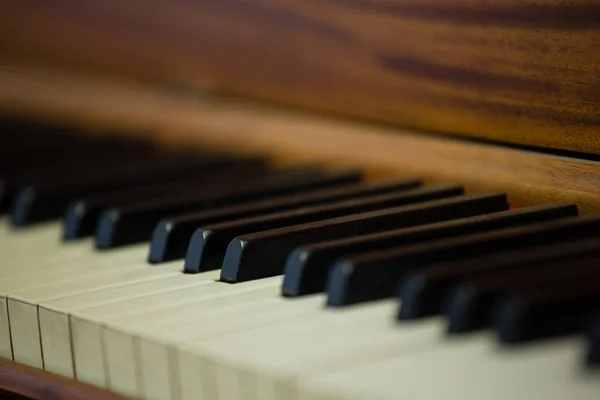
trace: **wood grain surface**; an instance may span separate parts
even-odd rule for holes
[[[0,68],[0,110],[63,121],[91,128],[90,134],[125,134],[151,137],[171,146],[191,146],[208,147],[238,153],[267,155],[280,164],[308,161],[337,166],[357,165],[373,176],[419,176],[430,181],[461,183],[470,191],[498,190],[507,192],[512,203],[521,206],[553,201],[577,202],[582,211],[600,211],[600,162],[556,156],[413,133],[409,130],[323,117],[245,102],[209,97],[199,98],[166,94],[150,86],[134,85],[73,75],[34,70]]]
[[[25,60],[35,63],[81,69],[187,87],[204,87],[326,112],[384,122],[400,126],[545,147],[600,154],[600,0],[144,0],[82,2],[74,0],[10,0],[3,3],[0,18],[0,58],[4,64]]]
[[[4,359],[0,358],[0,398],[4,400],[121,400],[125,400],[125,398],[83,384],[78,382]]]

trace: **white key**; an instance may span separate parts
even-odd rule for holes
[[[600,393],[600,376],[596,374],[585,374],[581,368],[581,342],[577,337],[530,344],[509,349],[499,348],[493,336],[487,334],[465,335],[463,339],[446,341],[424,352],[404,355],[397,357],[392,356],[371,362],[309,377],[298,384],[299,399],[388,399],[409,398],[417,400],[424,400],[441,398],[451,400],[503,400],[507,399],[522,400],[560,400],[565,399],[588,400],[597,399]]]
[[[177,353],[179,360],[179,371],[186,371],[186,375],[181,374],[183,398],[194,398],[200,395],[213,397],[217,396],[221,399],[268,399],[289,398],[285,388],[305,370],[316,371],[348,364],[359,354],[373,356],[380,353],[383,345],[392,343],[402,351],[416,351],[429,346],[439,337],[441,327],[439,321],[418,325],[402,330],[391,320],[397,309],[397,303],[393,300],[379,302],[338,310],[326,309],[320,306],[325,299],[311,305],[311,299],[296,299],[287,305],[285,299],[280,299],[281,318],[265,326],[260,325],[254,328],[221,337],[197,340],[182,347]],[[193,381],[188,379],[203,370],[209,376],[216,376],[219,384],[218,388],[207,386],[208,391],[200,387],[197,380]],[[306,307],[306,312],[302,315],[294,313],[293,307]]]
[[[5,269],[0,269],[0,273],[4,277],[0,281],[0,356],[9,358],[13,358],[13,352],[9,324],[7,295],[18,291],[45,287],[60,283],[72,282],[86,277],[101,276],[113,273],[114,270],[126,270],[130,268],[139,268],[140,257],[147,252],[146,246],[134,246],[107,253],[98,253],[89,248],[89,256],[67,261],[61,260],[60,254],[64,254],[69,251],[57,251],[57,255],[53,259],[43,261],[27,267],[18,273],[6,273]],[[29,332],[35,338],[40,336],[34,332]],[[35,366],[39,366],[39,359],[37,359]],[[132,263],[135,259],[136,263]]]
[[[22,261],[12,263],[5,259],[0,264],[0,274],[2,278],[0,281],[0,357],[12,358],[12,350],[10,342],[10,334],[8,322],[8,317],[7,304],[5,299],[7,290],[15,288],[29,287],[35,282],[40,282],[40,284],[45,284],[51,281],[64,260],[65,253],[70,255],[73,251],[60,251],[58,248],[56,252],[42,260],[37,260],[33,257],[30,262]],[[89,254],[90,250],[85,246],[78,246],[85,249]]]
[[[189,280],[191,285],[183,287],[176,283],[165,287],[162,292],[137,297],[85,308],[72,310],[70,317],[70,329],[76,379],[102,387],[107,387],[100,324],[108,320],[118,318],[130,318],[156,310],[167,308],[173,304],[190,302],[195,300],[204,293],[209,292],[216,287],[222,287],[214,281],[219,275],[219,271],[210,271],[205,273],[190,275],[183,275],[185,280]]]
[[[58,249],[61,245],[60,234],[62,227],[61,223],[55,222],[39,224],[33,227],[19,228],[15,228],[9,226],[8,217],[6,217],[6,223],[3,224],[6,235],[0,243],[0,250],[3,260],[2,264],[5,265],[12,260],[22,260],[40,253],[48,254],[50,251]]]
[[[153,364],[152,371],[160,370],[155,381],[143,380],[137,344],[133,337],[139,334],[158,335],[162,333],[186,335],[189,328],[195,333],[196,325],[205,320],[217,321],[229,312],[245,309],[252,306],[253,299],[265,300],[265,293],[269,294],[269,301],[280,289],[281,279],[277,277],[254,281],[235,285],[220,283],[203,287],[193,300],[183,301],[177,299],[169,305],[162,304],[160,309],[126,317],[108,320],[101,332],[110,389],[131,396],[140,396],[145,395],[169,399],[170,392],[168,364]],[[144,390],[146,385],[153,390]],[[167,383],[158,385],[157,381]]]
[[[218,272],[207,273],[199,275],[187,275],[180,272],[182,262],[177,261],[156,267],[149,267],[160,269],[175,269],[172,274],[152,276],[150,280],[140,282],[128,283],[114,287],[107,288],[46,301],[39,305],[39,319],[42,349],[45,369],[68,377],[74,377],[73,360],[71,349],[71,338],[69,324],[69,314],[76,311],[85,312],[86,308],[95,307],[107,304],[119,304],[123,301],[147,296],[170,290],[214,282],[218,277]]]
[[[90,276],[49,285],[20,290],[15,290],[8,293],[8,307],[12,341],[13,356],[16,361],[39,368],[43,368],[43,362],[41,350],[38,317],[38,304],[42,302],[80,293],[118,286],[131,282],[138,282],[179,273],[182,266],[163,267],[155,268],[143,262],[134,267],[125,268],[121,270],[116,268],[108,273],[94,274]]]
[[[0,246],[3,246],[3,242],[4,244],[7,237],[8,239],[9,235],[9,228],[8,224],[9,222],[7,217],[5,216],[0,216]]]

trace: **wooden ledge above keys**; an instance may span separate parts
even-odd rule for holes
[[[121,134],[144,135],[172,146],[189,146],[192,142],[201,147],[214,147],[235,153],[265,155],[280,163],[311,161],[329,165],[358,167],[375,176],[419,176],[429,182],[455,182],[464,186],[467,191],[501,191],[507,193],[510,203],[518,207],[558,201],[577,203],[581,211],[600,211],[600,162],[528,151],[416,133],[409,130],[313,115],[231,98],[176,96],[160,87],[47,69],[39,69],[23,66],[0,66],[0,110],[64,122],[100,130],[109,129]]]
[[[87,385],[82,383],[20,364],[0,358],[0,398],[7,400],[46,400],[50,399],[57,400],[126,400],[125,398]]]

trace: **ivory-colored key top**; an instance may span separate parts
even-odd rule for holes
[[[57,249],[49,254],[43,254],[39,255],[36,253],[14,263],[10,262],[3,263],[0,268],[0,272],[6,277],[9,277],[28,274],[30,276],[35,272],[44,272],[50,268],[57,268],[65,266],[76,266],[88,262],[99,263],[105,260],[118,261],[131,261],[135,260],[140,261],[145,260],[147,252],[147,247],[139,245],[126,247],[110,252],[100,252],[95,250],[91,245],[91,240],[86,240],[81,242],[73,243]]]
[[[204,317],[211,315],[216,320],[228,310],[245,309],[253,298],[264,299],[266,292],[271,299],[279,290],[282,278],[276,277],[235,285],[220,283],[203,287],[203,293],[198,295],[194,300],[182,301],[176,300],[168,306],[142,313],[134,317],[130,316],[110,320],[105,322],[105,326],[101,332],[106,365],[108,386],[111,390],[130,396],[143,396],[143,385],[137,353],[134,348],[134,336],[140,333],[157,332],[162,331],[173,332],[184,331]],[[168,375],[168,367],[164,365],[163,376]],[[168,391],[169,385],[162,386],[161,392]]]
[[[93,276],[48,286],[44,286],[26,290],[17,291],[8,295],[8,310],[14,360],[34,367],[43,368],[43,361],[41,349],[38,316],[38,303],[62,297],[126,284],[130,282],[141,282],[147,280],[161,278],[180,273],[180,266],[172,267],[155,268],[147,265],[120,271],[116,270],[112,273],[98,276]]]
[[[181,289],[164,291],[163,293],[153,295],[90,308],[83,310],[75,310],[70,318],[73,352],[77,379],[89,383],[102,387],[106,386],[105,370],[102,356],[101,324],[110,321],[126,320],[131,321],[152,313],[161,313],[172,314],[174,309],[187,303],[196,303],[206,298],[230,295],[233,291],[250,290],[265,287],[266,282],[258,282],[251,285],[244,285],[243,289],[239,285],[233,286],[216,282],[211,285],[196,285]],[[219,271],[208,271],[206,276],[210,275]],[[203,277],[204,273],[192,276]],[[275,287],[275,282],[270,284]]]
[[[448,340],[424,352],[395,356],[392,349],[389,357],[350,366],[326,373],[315,374],[304,378],[297,385],[298,399],[387,399],[407,398],[420,400],[441,398],[451,400],[503,400],[507,399],[522,400],[561,400],[566,399],[589,400],[597,399],[600,392],[600,375],[584,372],[580,365],[582,344],[578,338],[570,338],[539,342],[507,349],[499,347],[494,336],[486,334],[466,335],[461,340]]]
[[[82,247],[79,243],[73,247],[69,246],[45,258],[25,263],[19,263],[0,269],[3,278],[0,282],[0,295],[9,291],[49,284],[61,280],[78,278],[82,271],[90,271],[100,273],[105,270],[114,269],[142,261],[147,250],[144,246],[133,246],[109,253],[98,252],[87,246]]]
[[[161,338],[152,339],[141,336],[137,339],[140,355],[140,363],[145,392],[148,399],[159,399],[156,382],[165,381],[169,373],[165,366],[175,369],[173,348],[167,344],[179,342],[184,343],[192,339],[198,340],[198,337],[213,338],[241,331],[265,324],[270,324],[278,320],[295,318],[313,312],[322,305],[324,299],[320,296],[312,296],[300,302],[291,301],[286,305],[280,305],[277,297],[272,297],[268,299],[244,300],[246,304],[235,307],[225,308],[219,308],[218,314],[208,315],[200,319],[193,319],[188,327],[180,326],[176,328],[177,332],[153,331],[152,336],[161,336]],[[178,392],[179,388],[173,388],[172,397]],[[198,381],[202,381],[206,385],[204,377],[197,377]]]
[[[47,266],[58,266],[62,264],[71,263],[75,261],[95,254],[94,250],[89,246],[90,242],[88,241],[84,243],[78,243],[73,245],[55,249],[47,252],[43,251],[34,251],[30,248],[11,254],[3,255],[2,263],[0,263],[0,273],[5,278],[22,275],[28,272],[30,276],[34,271],[46,270]]]
[[[91,276],[100,276],[112,273],[115,269],[122,271],[133,268],[140,268],[141,263],[145,269],[149,264],[137,262],[132,264],[131,261],[140,259],[141,250],[146,251],[145,246],[137,246],[116,251],[110,256],[105,253],[101,253],[97,256],[77,258],[67,265],[59,264],[55,259],[46,260],[47,264],[36,264],[35,268],[26,268],[18,273],[3,277],[0,281],[0,357],[13,358],[8,314],[7,294],[17,291],[77,280]]]
[[[166,286],[160,292],[138,296],[140,293],[139,289],[135,291],[136,295],[129,298],[98,305],[72,310],[69,320],[70,324],[71,346],[76,378],[99,387],[106,387],[106,381],[102,350],[101,328],[100,323],[111,318],[133,316],[154,310],[168,307],[173,302],[182,302],[195,300],[206,292],[211,292],[211,288],[217,287],[215,279],[218,278],[219,270],[193,275],[183,275],[189,283],[184,286],[178,283],[179,279]],[[210,283],[210,288],[205,287]]]
[[[5,215],[1,215],[3,216],[0,216],[0,243],[3,243],[4,239],[9,236],[9,232],[8,221],[7,217]]]
[[[66,246],[50,248],[39,248],[34,246],[24,246],[20,251],[17,245],[10,249],[10,253],[3,257],[1,271],[21,270],[25,268],[33,268],[50,260],[67,260],[74,259],[78,257],[88,256],[96,251],[91,247],[91,241],[87,240],[80,242],[71,244]]]
[[[9,216],[4,215],[1,220],[2,230],[5,232],[7,241],[24,241],[28,240],[45,244],[53,243],[57,245],[57,248],[60,244],[60,233],[62,229],[62,223],[59,221],[54,221],[37,224],[26,228],[14,228],[11,223]]]
[[[0,243],[0,250],[4,260],[5,256],[7,260],[14,256],[21,257],[23,254],[32,256],[33,250],[46,252],[52,249],[58,249],[62,244],[60,238],[60,234],[62,226],[59,222],[49,222],[25,228],[14,228],[8,223],[3,224],[7,234]]]
[[[236,333],[200,340],[182,346],[177,352],[178,370],[185,370],[186,374],[181,376],[183,399],[190,399],[200,395],[228,399],[268,399],[289,398],[288,386],[302,369],[325,370],[350,363],[357,354],[374,356],[389,351],[382,347],[391,343],[401,352],[418,351],[433,344],[443,330],[440,321],[435,321],[400,331],[391,318],[398,305],[392,300],[378,303],[336,311],[313,306],[311,312],[304,315],[291,314],[291,318],[285,318]],[[202,391],[197,382],[188,379],[200,370],[210,371],[209,376],[217,376],[219,393]],[[193,355],[200,355],[200,359],[194,360]],[[281,304],[282,311],[288,308]],[[304,300],[299,300],[299,307]]]
[[[117,304],[130,299],[142,298],[168,290],[178,289],[214,282],[219,276],[217,271],[212,271],[199,275],[188,275],[176,272],[172,275],[158,276],[151,280],[131,283],[71,296],[63,297],[41,303],[38,312],[44,366],[46,370],[69,377],[74,377],[73,360],[71,349],[71,338],[69,324],[69,314],[76,311],[83,311],[87,308],[110,304]],[[159,268],[171,267],[176,269],[182,265],[179,261],[163,265]]]

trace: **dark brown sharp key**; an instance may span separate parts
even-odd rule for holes
[[[417,179],[411,178],[401,180],[389,181],[358,185],[351,185],[286,196],[281,196],[260,201],[227,207],[218,208],[202,212],[177,216],[160,221],[155,228],[151,241],[150,247],[149,262],[154,263],[164,262],[185,257],[189,240],[196,229],[201,226],[230,220],[253,217],[261,214],[277,212],[295,208],[330,203],[341,200],[361,198],[372,195],[406,190],[418,187],[421,182]]]
[[[563,280],[549,285],[534,285],[527,288],[521,288],[505,296],[495,305],[493,313],[493,325],[502,343],[513,344],[537,339],[569,334],[584,328],[585,321],[594,309],[600,305],[600,273],[584,279]]]
[[[26,184],[34,182],[42,182],[46,184],[60,180],[87,169],[93,159],[97,163],[103,152],[117,152],[121,154],[126,151],[131,154],[150,153],[155,152],[149,145],[141,143],[122,144],[107,140],[88,140],[72,135],[43,130],[32,134],[28,131],[22,135],[24,140],[2,146],[0,150],[0,185],[2,189],[0,200],[1,211],[8,211],[13,201],[14,195],[20,184]]]
[[[44,180],[21,186],[14,198],[11,213],[12,223],[16,226],[20,226],[49,219],[61,217],[70,201],[80,196],[95,192],[125,187],[138,183],[154,182],[179,173],[185,173],[191,170],[197,171],[202,170],[207,173],[233,161],[229,158],[204,158],[167,159],[150,153],[138,156],[126,154],[115,158],[108,155],[97,163],[93,162],[89,165],[80,166],[80,172],[67,173],[64,180],[56,182],[48,182]],[[251,160],[256,163],[261,160]]]
[[[452,215],[457,216],[466,213],[493,211],[506,206],[506,197],[501,194],[467,196],[429,202],[343,217],[245,235],[236,238],[229,244],[222,267],[221,281],[238,282],[281,274],[284,270],[286,260],[290,252],[301,244],[374,232],[402,227],[413,226],[427,220],[438,220]]]
[[[138,148],[151,149],[150,145],[145,142],[132,142],[124,140],[117,141],[104,138],[87,138],[83,135],[78,135],[74,132],[63,128],[35,128],[29,129],[25,128],[25,133],[19,129],[8,141],[0,143],[0,175],[4,177],[6,172],[24,171],[36,168],[50,167],[58,163],[67,163],[71,160],[81,160],[98,155],[104,151],[125,150],[129,151],[136,147]]]
[[[588,343],[588,346],[586,354],[586,363],[590,366],[592,366],[596,368],[600,368],[600,305],[596,311],[591,317],[586,330],[586,334]]]
[[[6,183],[2,181],[0,181],[0,213],[4,213],[10,209],[10,205],[12,201],[12,198],[9,192],[9,188],[8,188]]]
[[[228,244],[239,235],[263,231],[354,214],[408,204],[433,199],[458,196],[464,192],[460,186],[450,185],[442,185],[422,188],[380,195],[371,196],[366,198],[349,200],[263,215],[256,217],[231,221],[219,224],[204,226],[195,232],[190,241],[185,263],[185,271],[190,272],[204,271],[221,267],[223,263]]]
[[[283,172],[264,179],[228,182],[224,182],[222,187],[206,188],[201,188],[184,193],[176,193],[171,197],[148,201],[121,207],[111,208],[103,212],[99,219],[95,235],[96,248],[105,249],[127,244],[149,240],[156,224],[163,218],[173,215],[195,211],[199,212],[210,208],[219,207],[262,199],[272,196],[285,193],[297,193],[335,185],[341,185],[358,182],[361,174],[356,170],[337,172],[320,172],[314,169],[295,169],[287,173]]]
[[[262,163],[258,163],[253,160],[234,160],[216,169],[210,167],[205,170],[191,171],[158,177],[154,182],[147,182],[132,184],[125,188],[94,194],[72,201],[68,204],[63,220],[63,240],[68,241],[92,235],[95,231],[98,219],[103,211],[112,206],[120,206],[147,201],[151,199],[155,200],[166,196],[171,197],[176,193],[212,186],[224,182],[230,184],[243,182],[249,179],[267,178],[272,174]]]
[[[498,229],[565,217],[577,215],[577,205],[559,204],[551,204],[506,211],[504,204],[499,203],[496,209],[488,208],[468,208],[464,214],[451,212],[437,219],[438,222],[416,227],[400,229],[385,232],[311,244],[300,248],[291,253],[286,263],[282,294],[286,296],[295,296],[323,291],[331,265],[338,259],[345,255],[410,244],[489,230]]]
[[[500,272],[469,280],[459,285],[449,292],[446,309],[446,315],[448,319],[448,333],[461,333],[483,328],[488,326],[492,309],[497,300],[506,292],[521,287],[527,287],[557,283],[562,280],[571,281],[592,278],[600,273],[600,254],[591,255],[568,259],[568,258],[530,265],[516,270]]]
[[[443,311],[443,302],[450,288],[465,279],[469,279],[496,273],[502,271],[525,268],[531,265],[541,264],[559,260],[569,260],[577,257],[600,254],[600,237],[592,238],[553,244],[552,246],[543,245],[530,248],[513,250],[476,257],[435,264],[418,271],[405,280],[399,291],[402,302],[398,319],[405,320],[420,318],[437,314]]]
[[[408,274],[434,263],[478,256],[493,253],[498,253],[511,249],[516,249],[598,235],[600,227],[600,215],[589,215],[587,216],[565,218],[553,221],[464,236],[427,243],[383,250],[359,255],[336,262],[329,277],[327,289],[328,298],[327,303],[331,306],[339,306],[393,296],[400,280]]]

